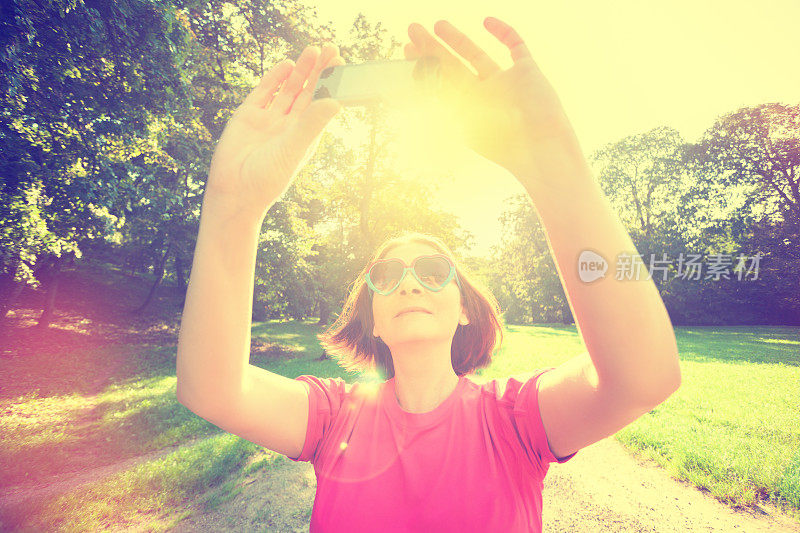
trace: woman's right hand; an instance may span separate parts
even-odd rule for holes
[[[266,211],[288,188],[301,167],[312,157],[317,148],[323,129],[342,108],[340,103],[330,97],[312,101],[313,92],[321,71],[326,67],[345,64],[336,45],[328,44],[321,49],[317,46],[306,47],[295,64],[289,59],[282,60],[263,76],[260,82],[235,111],[225,127],[212,158],[205,196],[212,196],[235,212],[263,218]]]

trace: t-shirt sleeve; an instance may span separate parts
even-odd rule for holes
[[[538,397],[539,379],[543,374],[555,368],[549,367],[535,371],[529,378],[521,379],[515,376],[509,377],[505,388],[505,398],[513,403],[513,417],[520,440],[526,453],[533,464],[537,464],[543,468],[552,462],[563,463],[574,457],[577,451],[560,459],[554,456],[549,446],[539,407]]]
[[[309,387],[309,413],[305,441],[299,457],[287,457],[293,461],[309,461],[313,463],[317,460],[317,454],[326,435],[335,422],[346,393],[346,382],[341,378],[322,378],[311,375],[300,375],[295,380],[306,382]]]

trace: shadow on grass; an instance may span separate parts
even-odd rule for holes
[[[717,361],[730,363],[735,362],[782,364],[789,366],[800,366],[800,329],[792,327],[774,327],[743,326],[739,327],[681,327],[675,329],[681,360],[701,362]]]

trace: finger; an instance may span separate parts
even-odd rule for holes
[[[484,25],[486,29],[501,41],[505,45],[509,48],[513,61],[515,62],[523,58],[532,58],[532,57],[526,45],[517,32],[509,25],[493,17],[487,17],[484,21]]]
[[[341,65],[345,63],[343,58],[338,55],[339,51],[337,46],[331,44],[324,47],[315,67],[312,72],[305,87],[298,95],[291,107],[288,113],[301,112],[308,106],[312,99],[321,71],[330,66]]]
[[[439,37],[449,46],[468,61],[475,69],[481,79],[488,77],[500,70],[500,67],[479,47],[463,33],[456,28],[449,22],[445,20],[438,20],[434,26],[434,30]]]
[[[454,75],[456,79],[473,76],[471,71],[455,56],[449,51],[433,36],[422,26],[416,23],[409,24],[408,34],[412,42],[423,56],[432,55],[438,57],[442,62],[443,66],[447,67],[451,75]]]
[[[286,59],[271,68],[267,73],[263,75],[260,81],[244,100],[243,104],[259,107],[264,107],[268,105],[278,87],[290,74],[294,66],[294,62],[290,59]]]
[[[404,55],[407,60],[411,60],[418,59],[422,55],[418,48],[412,43],[407,43],[404,47]]]
[[[302,52],[291,74],[285,82],[276,96],[268,108],[282,114],[286,114],[294,101],[298,92],[302,89],[304,84],[316,62],[317,58],[321,52],[319,46],[308,46]]]

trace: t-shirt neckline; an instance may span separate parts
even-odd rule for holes
[[[395,376],[385,382],[382,393],[383,397],[383,402],[392,418],[399,424],[416,428],[433,425],[443,419],[452,409],[461,393],[467,384],[466,374],[459,377],[457,385],[450,395],[431,411],[420,413],[412,413],[405,410],[401,407],[397,399],[395,391]]]

